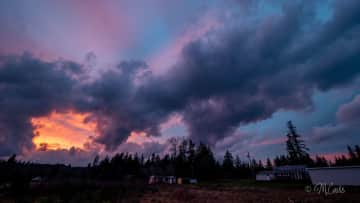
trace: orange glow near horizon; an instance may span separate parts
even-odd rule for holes
[[[31,123],[35,128],[34,133],[37,135],[33,138],[33,142],[35,145],[37,150],[48,150],[65,149],[69,149],[72,147],[79,148],[83,149],[86,142],[88,142],[90,137],[96,136],[96,124],[92,122],[85,123],[84,121],[90,114],[81,114],[74,112],[69,111],[64,113],[62,112],[53,112],[48,116],[33,118],[31,119]]]

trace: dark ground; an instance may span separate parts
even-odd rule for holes
[[[230,202],[323,202],[360,202],[360,188],[345,188],[345,194],[333,194],[325,195],[324,193],[312,192],[306,192],[304,188],[309,185],[304,184],[268,183],[259,183],[251,180],[231,181],[203,182],[197,185],[148,185],[143,181],[137,181],[132,181],[117,182],[107,181],[93,181],[89,182],[79,181],[55,182],[33,186],[30,188],[15,192],[9,189],[0,190],[0,202],[36,202],[40,203],[45,202],[105,202],[147,202],[151,203],[184,202],[196,203],[201,202],[219,202],[223,203]]]

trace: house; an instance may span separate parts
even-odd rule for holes
[[[274,175],[273,171],[260,171],[260,172],[256,174],[256,181],[270,181],[275,179],[275,175]]]
[[[318,184],[339,185],[360,186],[360,166],[344,166],[340,167],[329,167],[309,168],[307,169],[311,178],[312,184]]]
[[[256,174],[256,180],[259,181],[270,181],[274,180],[283,181],[290,181],[288,180],[297,181],[302,181],[307,180],[309,179],[309,175],[305,165],[287,165],[283,166],[280,166],[276,167],[271,171],[268,170],[264,171],[260,171],[260,172]]]
[[[273,171],[276,180],[293,180],[298,181],[307,180],[309,179],[309,175],[305,165],[286,165],[284,166],[279,166],[274,168]]]

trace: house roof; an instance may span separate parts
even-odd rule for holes
[[[283,166],[279,166],[274,168],[274,171],[282,171],[297,170],[305,170],[306,168],[306,166],[304,165],[287,165]]]
[[[307,170],[320,170],[327,169],[325,170],[340,169],[360,169],[360,166],[338,166],[334,167],[321,167],[307,168]]]

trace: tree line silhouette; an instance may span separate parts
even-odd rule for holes
[[[293,125],[289,120],[286,145],[287,149],[287,154],[275,157],[272,161],[269,157],[264,165],[261,160],[256,160],[249,155],[245,157],[235,156],[229,151],[226,151],[222,161],[216,160],[213,152],[209,146],[203,143],[196,144],[190,139],[177,140],[175,139],[170,140],[171,148],[170,152],[162,156],[158,154],[153,154],[146,158],[143,154],[120,153],[113,156],[101,159],[97,155],[91,164],[90,162],[87,167],[72,167],[69,165],[57,164],[55,165],[26,162],[16,160],[16,155],[11,156],[8,160],[0,160],[0,183],[11,183],[17,187],[23,187],[34,177],[38,176],[50,179],[62,180],[71,178],[105,180],[122,180],[131,178],[146,179],[151,175],[158,175],[184,177],[194,177],[200,180],[215,180],[221,178],[233,179],[248,178],[253,177],[257,172],[265,169],[269,170],[277,166],[302,164],[308,167],[338,166],[355,165],[360,165],[360,148],[357,144],[353,147],[347,146],[348,156],[342,155],[338,157],[332,162],[321,156],[309,157],[308,149]]]

